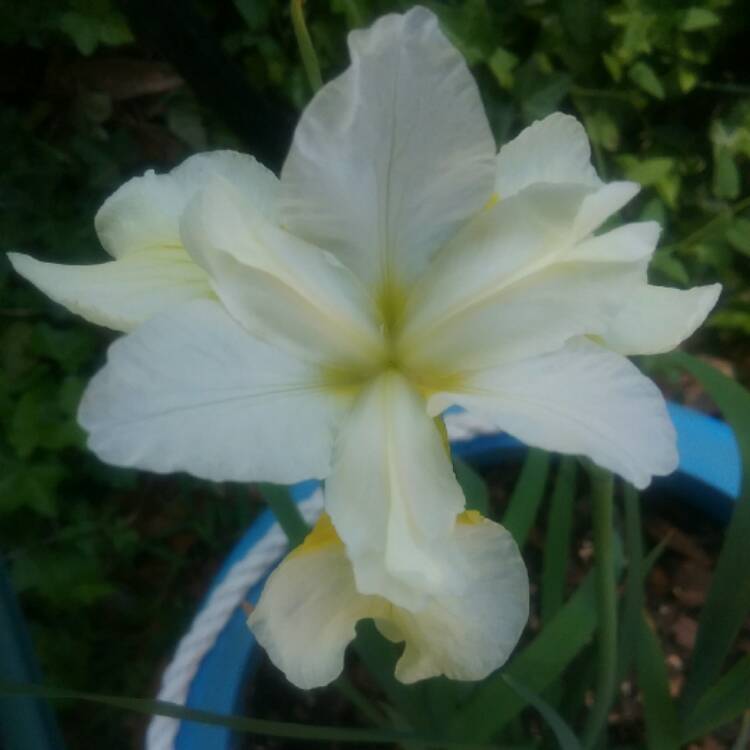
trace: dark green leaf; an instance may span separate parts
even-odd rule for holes
[[[695,707],[685,719],[683,742],[690,742],[703,736],[734,720],[742,713],[750,708],[750,656],[744,656],[703,696]]]
[[[750,568],[750,501],[750,393],[737,383],[706,363],[679,351],[665,358],[668,364],[676,364],[689,372],[698,379],[717,405],[735,433],[743,465],[743,476],[741,494],[726,532],[724,544],[718,559],[706,603],[701,613],[698,632],[691,667],[683,697],[684,715],[689,716],[700,698],[719,674],[731,647],[750,609],[750,577],[747,573]]]
[[[695,6],[686,10],[683,20],[681,24],[681,29],[688,32],[701,30],[713,27],[719,24],[722,20],[712,10],[703,7]]]
[[[505,673],[503,678],[513,691],[536,710],[542,717],[555,736],[559,745],[562,750],[581,750],[581,745],[578,739],[560,715],[541,697],[521,684],[518,680]]]
[[[487,62],[490,69],[499,83],[503,88],[510,89],[513,83],[513,71],[518,64],[518,57],[502,47],[497,47],[494,52]]]
[[[394,710],[403,716],[413,726],[420,728],[429,727],[431,721],[429,709],[424,694],[415,686],[407,686],[397,680],[394,674],[395,664],[400,654],[398,646],[385,639],[377,630],[372,621],[362,621],[357,626],[357,636],[353,646],[370,673],[388,698]]]
[[[661,81],[651,66],[643,61],[634,64],[630,69],[628,73],[631,80],[648,94],[658,99],[663,99],[665,96],[665,91]]]
[[[627,574],[618,652],[618,676],[620,680],[624,679],[631,665],[639,638],[644,600],[643,589],[644,581],[642,532],[640,508],[640,498],[636,490],[631,485],[625,485],[623,501],[625,512],[625,547],[627,563]]]
[[[470,736],[480,741],[488,740],[524,708],[528,702],[511,689],[504,679],[505,674],[524,683],[528,689],[541,693],[556,681],[570,663],[590,641],[596,626],[596,611],[593,578],[589,575],[577,591],[532,642],[514,657],[504,672],[492,676],[478,686],[476,693],[456,716],[455,723]]]
[[[236,732],[284,738],[327,742],[392,744],[417,743],[450,750],[489,750],[489,746],[393,731],[339,728],[334,726],[317,726],[252,718],[236,715],[225,715],[202,710],[192,709],[173,703],[163,701],[99,694],[2,680],[0,684],[0,695],[11,696],[27,695],[55,700],[65,700],[82,701],[147,715],[157,715],[229,728]]]
[[[549,454],[542,450],[530,448],[520,475],[510,499],[509,504],[503,519],[503,524],[512,535],[519,547],[523,547],[530,531],[533,526],[543,498],[549,471],[550,459]]]
[[[642,614],[640,622],[640,630],[637,642],[637,660],[639,684],[641,689],[649,750],[678,750],[681,746],[680,728],[675,704],[670,696],[668,676],[663,652],[655,634]]]
[[[287,537],[292,548],[301,543],[310,530],[288,490],[285,486],[268,483],[262,483],[257,486],[260,493],[271,509]]]
[[[726,238],[735,249],[747,255],[750,255],[750,219],[739,217],[733,220],[731,224],[727,229],[725,234]]]
[[[466,508],[469,510],[475,510],[480,512],[484,516],[489,516],[489,495],[486,483],[480,474],[462,459],[453,457],[453,466],[457,481],[459,482],[466,500]]]
[[[733,200],[740,195],[741,183],[740,173],[732,153],[727,147],[720,147],[716,149],[714,160],[713,187],[714,194],[718,197]]]
[[[573,519],[577,463],[575,459],[565,456],[560,462],[554,490],[551,499],[544,553],[541,587],[541,598],[540,607],[542,623],[546,624],[562,605],[564,599],[570,550]]]

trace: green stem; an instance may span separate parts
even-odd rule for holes
[[[615,695],[617,659],[617,612],[613,517],[613,499],[614,481],[611,474],[596,467],[589,466],[592,490],[592,507],[595,560],[595,582],[598,618],[598,643],[596,689],[593,706],[589,714],[583,734],[583,745],[586,750],[590,750],[596,746],[600,736],[606,725],[608,714]]]
[[[317,92],[322,86],[322,78],[317,57],[306,23],[302,5],[304,0],[291,0],[291,18],[294,31],[304,68],[313,92]]]
[[[259,490],[289,540],[290,548],[294,548],[302,542],[310,529],[300,513],[298,508],[285,486],[267,483],[258,484]]]
[[[731,206],[730,206],[698,228],[686,237],[672,244],[666,245],[661,248],[662,252],[675,250],[681,247],[687,247],[711,231],[716,225],[741,212],[750,206],[750,195]]]
[[[571,86],[570,91],[572,95],[577,96],[593,98],[624,100],[631,100],[632,96],[630,93],[621,91],[590,88],[575,86]]]
[[[745,95],[750,94],[750,85],[745,84],[710,82],[700,82],[696,87],[700,89],[734,94]]]
[[[356,0],[343,0],[343,4],[347,17],[347,21],[349,28],[359,28],[365,26],[365,20],[361,10]]]
[[[732,748],[732,750],[742,750],[748,748],[750,745],[750,709],[744,713],[739,735]]]
[[[550,503],[547,532],[544,550],[541,594],[540,599],[541,620],[545,625],[561,608],[565,599],[566,576],[569,561],[574,511],[573,495],[575,487],[577,465],[575,459],[565,456],[560,462],[554,489]]]
[[[617,676],[620,680],[624,679],[635,657],[635,649],[641,621],[643,606],[643,585],[644,578],[642,529],[640,509],[640,498],[636,490],[630,485],[624,487],[623,500],[625,515],[625,529],[626,555],[628,563],[628,575],[625,587],[623,611],[619,641]]]

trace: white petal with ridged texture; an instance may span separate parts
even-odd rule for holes
[[[577,241],[587,237],[602,225],[609,218],[629,202],[639,192],[640,187],[637,183],[622,181],[606,183],[599,189],[586,196],[583,201],[573,226],[573,234]]]
[[[572,224],[588,191],[578,185],[533,185],[521,195],[515,196],[481,212],[463,227],[442,250],[411,294],[407,310],[404,336],[419,335],[421,329],[434,327],[444,321],[490,301],[509,286],[546,267],[570,247]]]
[[[431,596],[427,607],[415,613],[394,607],[389,614],[387,633],[392,639],[405,642],[405,649],[396,666],[395,675],[401,682],[408,683],[442,675],[454,680],[481,680],[506,662],[521,636],[529,615],[529,588],[526,568],[513,538],[502,526],[487,519],[468,523],[460,522],[456,528],[456,543],[470,571],[465,589],[460,596]]]
[[[356,278],[332,256],[294,236],[268,221],[244,201],[244,196],[225,180],[214,178],[190,203],[181,224],[181,238],[195,261],[209,272],[215,292],[235,318],[257,336],[276,345],[286,345],[298,356],[332,364],[365,366],[380,355],[383,344],[372,302]]]
[[[441,675],[460,680],[479,680],[501,666],[514,648],[528,619],[529,603],[528,579],[524,563],[510,534],[500,526],[475,514],[464,514],[471,520],[457,523],[453,540],[464,560],[468,574],[462,595],[434,594],[419,612],[410,612],[381,597],[358,593],[351,564],[325,515],[302,546],[289,555],[271,575],[248,624],[273,661],[296,686],[307,689],[327,684],[337,677],[343,668],[345,647],[354,639],[356,621],[372,617],[383,634],[394,641],[405,641],[405,649],[396,666],[396,677],[406,683]]]
[[[346,403],[318,386],[319,370],[249,335],[215,302],[200,299],[153,318],[111,346],[107,363],[88,384],[79,411],[79,422],[89,435],[88,445],[104,462],[163,473],[182,471],[213,481],[265,481],[289,483],[329,473],[332,439]]]
[[[284,672],[288,680],[300,688],[309,689],[326,685],[342,672],[346,647],[355,638],[355,625],[360,619],[385,614],[391,606],[379,597],[366,596],[357,592],[351,565],[346,556],[344,548],[324,515],[302,545],[285,558],[269,577],[258,603],[247,622],[259,643],[267,652],[273,663]]]
[[[556,263],[510,286],[483,304],[471,308],[411,342],[403,355],[408,366],[421,375],[425,388],[440,388],[439,381],[434,386],[430,380],[431,374],[452,375],[499,366],[557,350],[572,338],[583,335],[602,335],[643,275],[636,264],[588,263]]]
[[[644,285],[633,292],[625,305],[602,336],[606,346],[624,355],[657,354],[670,351],[694,333],[715,306],[721,292],[720,283],[683,290],[648,285]]]
[[[351,67],[340,76],[324,86],[304,110],[282,173],[282,219],[292,232],[334,253],[368,284],[377,285],[385,279],[404,286],[421,273],[430,257],[462,222],[479,210],[490,197],[494,180],[494,143],[475,81],[460,54],[439,30],[436,17],[424,8],[415,8],[403,15],[384,15],[370,29],[349,34]]]
[[[656,221],[629,223],[607,232],[586,239],[576,244],[566,254],[566,260],[571,261],[613,262],[620,263],[648,262],[653,254],[659,238],[661,228]]]
[[[657,387],[625,358],[585,339],[577,339],[558,351],[474,374],[460,391],[438,394],[429,400],[430,413],[439,414],[449,406],[457,404],[495,420],[497,426],[530,445],[557,452],[587,456],[597,464],[622,476],[640,489],[648,485],[652,477],[670,474],[677,466],[676,436],[663,397]]]
[[[93,265],[73,265],[46,263],[23,254],[9,253],[8,257],[16,271],[54,301],[93,323],[126,333],[160,312],[192,299],[214,297],[213,293],[206,273],[179,247],[165,247],[133,252],[118,260]]]
[[[500,363],[553,351],[575,335],[602,334],[629,296],[642,280],[644,265],[654,250],[659,230],[655,222],[632,223],[598,236],[578,241],[574,227],[588,200],[607,188],[594,192],[585,186],[562,183],[533,185],[475,217],[445,246],[411,296],[399,345],[404,360],[417,372],[428,371],[455,372],[495,366]]]
[[[332,469],[325,486],[325,505],[353,561],[358,591],[369,594],[379,594],[404,607],[420,607],[423,593],[461,586],[461,572],[452,561],[451,537],[457,515],[464,507],[464,498],[437,428],[427,414],[425,401],[399,373],[387,372],[363,389],[341,428],[335,445]]]
[[[507,199],[529,186],[540,183],[573,183],[596,188],[602,184],[590,162],[591,154],[588,137],[583,127],[574,117],[560,113],[554,113],[526,127],[517,137],[506,144],[499,151],[496,162],[497,171],[495,189],[501,200]]]
[[[219,175],[234,184],[256,211],[275,221],[278,190],[278,180],[272,173],[252,157],[232,151],[215,151],[193,155],[167,174],[157,174],[152,170],[125,183],[105,201],[95,217],[95,227],[103,246],[113,257],[118,258],[133,252],[158,248],[179,246],[179,220],[190,199],[212,176]]]

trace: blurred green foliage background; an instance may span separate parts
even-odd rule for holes
[[[93,215],[106,196],[125,180],[151,167],[166,170],[192,152],[219,147],[245,149],[279,166],[297,113],[310,96],[294,42],[286,1],[233,0],[145,3],[138,0],[1,0],[0,13],[0,245],[51,261],[94,262],[104,259],[93,229]],[[592,140],[596,167],[605,179],[628,178],[645,187],[626,213],[629,218],[657,218],[665,229],[653,269],[653,281],[678,286],[721,280],[726,290],[702,337],[691,345],[735,363],[741,378],[747,378],[750,328],[750,75],[746,66],[750,8],[740,0],[625,0],[616,3],[593,0],[428,0],[476,73],[499,145],[532,121],[560,108],[582,118]],[[14,276],[4,258],[0,263],[0,550],[22,599],[48,682],[69,687],[142,695],[154,693],[160,669],[223,553],[251,519],[258,503],[243,487],[211,486],[183,477],[163,479],[104,466],[87,453],[74,414],[84,383],[100,364],[111,335],[76,319]],[[346,66],[346,31],[411,3],[376,0],[308,0],[305,11],[326,79]],[[99,747],[130,748],[141,727],[119,716],[72,707],[64,714],[71,747],[87,747],[81,738],[97,736]]]

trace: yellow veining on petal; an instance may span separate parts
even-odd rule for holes
[[[438,416],[433,419],[437,430],[440,435],[443,446],[449,458],[451,454],[450,449],[450,444],[446,426],[442,416]]]
[[[376,292],[374,302],[383,326],[383,333],[386,339],[394,338],[402,324],[407,302],[407,294],[401,286],[394,282],[386,280]]]
[[[466,510],[457,516],[457,523],[465,525],[479,525],[485,520],[481,513],[476,510]]]
[[[406,367],[405,374],[412,383],[422,394],[426,398],[436,393],[445,392],[458,392],[463,391],[467,380],[467,374],[459,371],[449,372],[442,372],[436,368],[422,368],[411,370]]]
[[[359,367],[328,365],[321,367],[319,385],[323,389],[342,396],[355,396],[359,391],[374,375],[377,371],[377,367]]]
[[[320,517],[310,533],[305,537],[304,541],[289,554],[286,559],[289,560],[319,551],[324,548],[333,545],[343,545],[328,514],[324,512]]]
[[[500,196],[497,192],[493,192],[492,194],[485,204],[482,210],[488,210],[495,206],[501,200]]]

